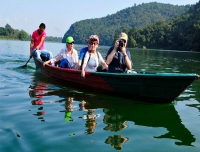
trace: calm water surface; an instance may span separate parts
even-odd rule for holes
[[[148,104],[94,93],[81,90],[72,86],[65,86],[47,78],[35,71],[35,65],[31,59],[27,69],[22,69],[21,66],[25,64],[29,57],[29,42],[0,40],[0,152],[7,152],[23,151],[30,152],[42,151],[49,152],[84,151],[147,151],[157,152],[180,151],[188,151],[195,152],[200,151],[200,111],[200,79],[196,81],[171,104],[163,105]],[[185,73],[196,73],[200,74],[200,53],[156,50],[142,50],[130,49],[134,65],[135,71],[151,71]],[[55,56],[66,44],[55,43],[46,43],[46,49],[51,50]],[[108,48],[105,46],[99,46],[99,50],[105,58]],[[77,45],[76,43],[75,47],[78,51],[85,45]]]

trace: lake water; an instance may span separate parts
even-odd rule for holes
[[[200,79],[196,81],[179,96],[175,101],[170,104],[164,105],[148,104],[135,101],[127,101],[125,99],[89,92],[61,84],[47,78],[41,74],[36,72],[34,63],[32,58],[30,61],[26,70],[20,67],[25,64],[29,57],[29,42],[13,41],[0,40],[0,152],[37,152],[41,151],[50,152],[83,151],[110,151],[142,151],[140,152],[150,151],[154,152],[185,151],[195,152],[200,151],[200,89]],[[200,74],[200,53],[157,50],[129,49],[132,55],[133,67],[136,71],[165,72],[188,73],[195,73]],[[46,49],[52,51],[55,56],[65,45],[60,43],[49,43],[45,42]],[[99,46],[99,50],[104,57],[109,47],[105,46]],[[86,45],[74,45],[78,51]]]

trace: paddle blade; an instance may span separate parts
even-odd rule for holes
[[[20,67],[25,68],[27,67],[27,64],[24,65]]]
[[[22,68],[26,68],[27,67],[27,63],[30,61],[31,57],[30,57],[28,61],[27,61],[25,65],[22,66]]]

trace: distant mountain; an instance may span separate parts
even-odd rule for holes
[[[113,37],[117,34],[118,34],[124,29],[138,28],[142,28],[147,26],[158,21],[165,21],[167,20],[183,14],[188,11],[191,5],[182,6],[167,4],[160,3],[154,2],[150,2],[152,3],[144,3],[136,6],[136,5],[133,6],[122,10],[114,14],[110,15],[108,15],[105,17],[93,19],[88,19],[76,22],[70,26],[69,30],[66,32],[61,42],[65,42],[67,36],[73,36],[77,44],[86,44],[86,40],[89,36],[93,34],[97,34],[99,36],[100,40],[100,45],[111,45],[113,42]]]

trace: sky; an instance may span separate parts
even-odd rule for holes
[[[166,4],[179,5],[196,4],[200,0],[189,0],[191,1],[185,0],[145,0],[71,0],[73,1],[65,0],[7,0],[0,0],[0,27],[5,27],[6,24],[9,24],[12,28],[25,31],[30,34],[39,27],[40,23],[45,23],[47,36],[63,37],[66,32],[70,27],[75,22],[87,19],[99,18],[104,17],[108,15],[114,14],[118,11],[122,10],[126,8],[134,6],[134,4],[138,5],[144,3],[157,2]]]

